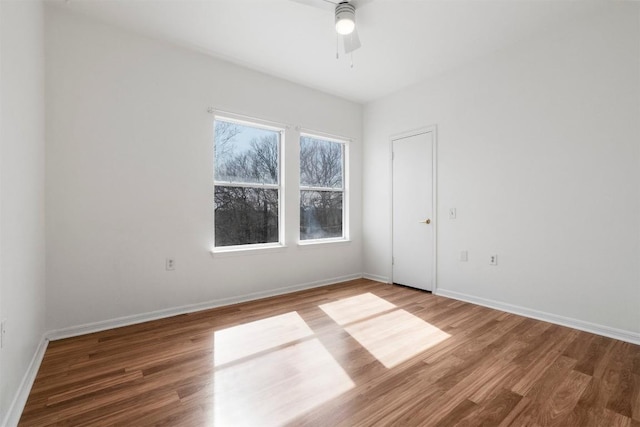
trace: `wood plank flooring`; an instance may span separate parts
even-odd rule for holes
[[[640,427],[640,346],[433,295],[404,287],[386,285],[362,279],[322,288],[155,321],[50,343],[21,419],[20,426],[76,425],[171,426],[268,426],[272,425],[335,426],[402,425],[413,426],[614,426]]]

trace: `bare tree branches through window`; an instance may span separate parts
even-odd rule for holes
[[[316,137],[303,135],[300,140],[300,240],[308,240],[344,237],[344,212],[343,207],[344,185],[344,160],[345,144]]]
[[[215,143],[214,200],[215,246],[219,247],[279,242],[280,156],[280,131],[219,119],[215,120]]]

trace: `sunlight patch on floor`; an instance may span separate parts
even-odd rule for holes
[[[214,385],[214,426],[257,426],[282,425],[312,409],[336,397],[355,386],[351,379],[317,338],[315,338],[272,351],[220,369],[215,372]]]
[[[214,351],[213,410],[211,423],[215,425],[254,426],[280,425],[285,424],[356,386],[352,380],[297,312],[290,312],[214,332]],[[420,318],[371,293],[367,293],[321,305],[321,309],[387,368],[392,368],[445,340],[449,335]]]
[[[279,346],[293,341],[312,336],[313,332],[296,311],[267,318],[221,330],[215,332],[214,359],[215,366],[220,366]]]
[[[436,327],[404,310],[398,310],[347,326],[345,330],[387,368],[391,368],[407,360],[449,338],[451,336]]]
[[[355,322],[380,313],[394,309],[395,305],[371,293],[366,293],[356,296],[321,305],[319,307],[339,325],[344,325]]]

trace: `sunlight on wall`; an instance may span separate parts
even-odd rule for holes
[[[450,335],[416,316],[402,309],[395,310],[395,305],[370,293],[366,293],[319,306],[322,310],[341,326],[387,368],[391,368],[413,357],[450,337]]]
[[[353,381],[318,339],[313,337],[314,333],[296,311],[236,326],[216,332],[214,339],[214,360],[215,370],[213,384],[214,408],[210,424],[218,426],[255,426],[282,425],[354,387]]]
[[[215,367],[300,339],[311,336],[313,332],[296,311],[243,324],[215,332],[215,342],[214,353]]]
[[[379,297],[370,293],[367,293],[343,299],[318,306],[339,325],[345,325],[389,310],[396,309],[395,305]]]

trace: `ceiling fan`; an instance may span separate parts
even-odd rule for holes
[[[335,17],[335,28],[337,35],[337,39],[336,44],[340,39],[343,44],[345,54],[349,54],[361,47],[361,43],[358,34],[355,17],[356,9],[373,0],[292,0],[299,3],[308,5],[326,10],[330,10],[334,11]],[[338,57],[338,49],[336,49],[336,57]]]

